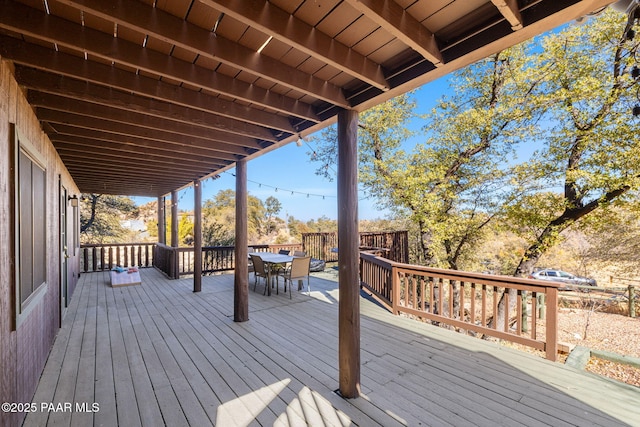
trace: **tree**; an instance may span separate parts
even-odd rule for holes
[[[183,213],[180,217],[178,224],[178,238],[181,243],[188,246],[192,246],[194,242],[194,224],[189,214]]]
[[[264,226],[266,236],[275,230],[275,226],[274,221],[277,216],[280,212],[282,208],[280,201],[276,197],[270,196],[264,201],[265,213]]]
[[[415,104],[410,95],[399,96],[361,114],[359,127],[360,161],[360,180],[368,193],[380,199],[385,206],[400,216],[408,216],[418,227],[421,255],[419,262],[427,265],[460,269],[478,243],[482,241],[484,229],[500,212],[502,206],[498,201],[511,197],[505,184],[511,171],[505,165],[505,160],[512,154],[517,143],[531,135],[535,118],[526,104],[521,104],[519,97],[523,76],[514,75],[514,70],[520,69],[524,60],[523,47],[519,46],[499,53],[456,73],[452,80],[452,97],[441,100],[431,113],[421,119],[427,122],[423,127],[425,142],[417,145],[412,153],[406,153],[402,147],[404,142],[417,134],[408,129],[411,120],[416,119]],[[331,169],[329,165],[335,161],[335,127],[324,132],[315,159],[323,164],[316,173],[327,175]]]
[[[230,189],[219,191],[213,198],[204,202],[203,207],[203,245],[208,246],[222,246],[233,245],[235,240],[235,192]],[[268,197],[266,206],[258,197],[249,195],[247,216],[248,226],[248,237],[251,242],[257,243],[264,236],[273,231],[270,227],[275,224],[275,217],[281,208],[280,202],[274,197]]]
[[[127,230],[122,227],[120,221],[126,219],[134,217],[137,213],[137,209],[133,200],[127,197],[99,194],[83,194],[81,198],[80,221],[81,239],[83,243],[108,243],[128,240]]]
[[[530,243],[517,268],[516,275],[527,275],[544,252],[558,241],[560,233],[587,216],[612,204],[626,204],[632,199],[626,196],[630,190],[638,187],[640,146],[637,139],[638,121],[630,117],[631,106],[635,102],[637,81],[631,77],[637,45],[627,37],[635,18],[626,21],[624,15],[608,10],[599,17],[582,26],[569,26],[560,32],[551,34],[544,38],[541,52],[531,56],[531,65],[545,78],[528,99],[543,113],[546,123],[541,139],[545,146],[536,152],[532,161],[522,166],[520,171],[521,183],[535,182],[534,188],[562,186],[564,192],[529,193],[520,206],[511,206],[511,218],[531,225]]]
[[[545,125],[541,132],[543,147],[535,152],[532,160],[518,168],[519,179],[513,183],[520,188],[524,196],[518,203],[510,206],[510,219],[528,232],[528,245],[513,275],[526,276],[531,272],[541,256],[559,241],[562,232],[611,205],[628,203],[630,190],[638,187],[640,145],[637,141],[638,123],[629,117],[637,83],[631,76],[631,69],[634,65],[637,44],[628,37],[635,21],[635,15],[626,20],[623,15],[607,10],[599,17],[582,26],[569,26],[562,31],[546,36],[542,43],[542,50],[531,54],[531,65],[542,79],[533,91],[527,93],[527,100],[536,109],[544,113]],[[510,295],[508,308],[503,294],[491,325],[504,325],[505,318],[514,307],[516,298]],[[550,191],[540,193],[539,188],[554,188],[559,186],[563,189],[562,193]]]

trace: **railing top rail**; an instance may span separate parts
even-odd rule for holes
[[[565,284],[534,279],[521,278],[512,276],[504,276],[444,269],[401,263],[393,261],[371,254],[362,252],[360,256],[369,261],[384,266],[395,267],[400,271],[415,274],[420,274],[460,281],[499,286],[507,286],[517,288],[524,290],[534,290],[564,287]]]
[[[80,247],[83,248],[98,247],[121,246],[145,246],[145,245],[149,246],[158,245],[158,242],[131,242],[123,243],[117,242],[119,243],[81,243]]]
[[[383,257],[378,256],[372,253],[364,252],[360,252],[360,257],[374,264],[382,266],[390,269],[393,266],[398,264],[393,261]]]

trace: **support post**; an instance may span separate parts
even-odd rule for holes
[[[166,244],[166,227],[165,204],[165,196],[159,196],[157,203],[157,210],[158,242],[162,244]]]
[[[549,287],[547,291],[546,301],[547,305],[546,316],[546,330],[545,334],[546,346],[546,359],[556,362],[557,358],[558,346],[557,340],[558,336],[558,289],[554,287]]]
[[[339,389],[342,396],[348,398],[357,398],[360,394],[360,316],[359,297],[360,293],[359,270],[358,196],[358,162],[357,139],[358,113],[352,110],[343,110],[338,113],[338,224],[339,305]]]
[[[200,292],[202,283],[202,184],[200,180],[195,180],[194,183],[194,277],[193,292]]]
[[[249,321],[248,296],[248,228],[247,224],[248,212],[247,171],[247,165],[244,159],[236,162],[236,195],[235,202],[236,206],[235,231],[235,249],[236,255],[234,277],[234,321],[237,322]]]
[[[171,222],[170,226],[171,238],[171,247],[179,247],[178,236],[178,193],[175,189],[171,193]]]

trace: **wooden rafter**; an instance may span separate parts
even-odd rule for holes
[[[17,40],[6,36],[0,36],[0,55],[17,63],[62,76],[88,82],[142,96],[226,117],[292,134],[297,132],[285,117],[276,115],[260,110],[187,89],[103,64],[83,60],[79,57]],[[305,117],[312,116],[314,121],[319,121],[309,106],[304,114]],[[21,79],[21,69],[16,70],[22,84],[28,85],[25,78]]]
[[[234,146],[213,140],[184,135],[147,127],[137,126],[134,124],[120,123],[104,119],[86,116],[77,115],[49,109],[45,108],[37,108],[36,111],[40,120],[55,124],[56,123],[66,124],[78,127],[90,129],[96,129],[129,136],[134,136],[140,138],[144,138],[165,143],[170,144],[198,147],[218,152],[216,156],[222,159],[234,161],[238,158],[235,156],[243,156],[249,154],[241,147]]]
[[[49,94],[62,96],[72,100],[89,102],[134,112],[141,112],[159,118],[222,131],[268,141],[277,142],[277,139],[269,129],[237,120],[218,115],[213,112],[199,110],[163,101],[142,97],[94,84],[73,79],[65,79],[50,73],[21,66],[16,66],[16,78],[21,85],[28,89]]]
[[[394,1],[388,1],[382,2],[374,0],[345,0],[353,7],[361,12],[367,17],[403,42],[431,62],[436,66],[440,66],[444,61],[436,41],[434,34],[409,14],[399,5]]]
[[[95,157],[97,154],[109,156],[114,158],[135,159],[145,155],[145,161],[151,161],[155,163],[176,166],[182,168],[181,164],[176,162],[176,157],[179,157],[181,161],[189,161],[189,163],[201,167],[224,166],[220,161],[216,162],[209,158],[203,156],[197,157],[189,156],[182,153],[166,151],[138,146],[122,144],[118,145],[103,141],[98,141],[84,140],[80,138],[72,136],[56,135],[49,135],[61,157],[75,153],[84,154],[88,161],[90,157]]]
[[[245,147],[260,149],[261,145],[255,139],[224,131],[211,129],[204,127],[196,126],[167,118],[159,118],[152,115],[115,108],[93,103],[71,99],[56,95],[33,91],[29,91],[27,98],[32,106],[45,108],[75,115],[103,119],[112,122],[152,129],[208,140],[215,142],[217,146],[224,147],[231,152],[238,154],[246,153]]]
[[[293,47],[369,84],[382,90],[389,90],[389,85],[380,66],[349,47],[322,33],[312,26],[293,16],[266,0],[201,0],[201,2],[214,8]]]
[[[491,0],[493,4],[497,7],[500,12],[511,25],[511,26],[514,31],[519,30],[523,28],[523,24],[522,17],[519,10],[517,0]]]
[[[216,152],[212,152],[209,148],[204,148],[192,145],[186,145],[178,143],[166,143],[162,141],[146,138],[142,138],[131,135],[125,135],[97,129],[91,129],[56,123],[52,124],[48,122],[47,126],[50,139],[58,141],[65,141],[76,144],[84,145],[88,148],[94,146],[109,146],[124,149],[123,147],[138,147],[144,152],[163,152],[173,158],[179,157],[189,161],[198,159],[209,162],[216,158],[215,156]],[[222,161],[218,158],[219,164],[224,165],[229,163],[226,161]]]
[[[236,68],[247,71],[257,76],[265,78],[281,85],[343,107],[349,106],[340,88],[316,78],[295,68],[286,65],[241,45],[228,40],[213,33],[139,1],[121,0],[115,3],[98,0],[58,0],[59,2],[85,11],[105,19],[155,37],[166,42],[196,53],[203,57],[219,61]]]
[[[36,10],[17,3],[4,1],[0,3],[0,28],[18,32],[43,41],[83,52],[104,60],[189,84],[193,86],[214,91],[251,104],[256,104],[284,114],[292,114],[308,120],[315,120],[314,115],[308,115],[309,109],[304,103],[228,76],[153,50],[147,49],[142,46],[110,35]],[[341,104],[346,107],[347,103]]]

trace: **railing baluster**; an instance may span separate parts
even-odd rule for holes
[[[522,306],[523,301],[522,296],[522,292],[521,290],[517,290],[516,305],[516,333],[517,335],[521,335],[522,329],[522,317],[523,313]]]
[[[531,336],[533,339],[537,339],[537,318],[538,320],[537,305],[537,297],[538,293],[534,291],[531,295]]]
[[[505,312],[504,327],[504,331],[509,331],[509,318],[510,320],[509,314],[510,316],[509,308],[510,304],[509,303],[509,294],[508,289],[505,288],[504,293],[503,291],[504,298],[505,304],[504,302]],[[496,310],[496,316],[498,312]]]
[[[465,297],[465,282],[461,281],[459,285],[459,318],[463,320],[465,319],[464,313]]]
[[[475,282],[471,282],[470,287],[471,296],[469,297],[471,298],[470,303],[470,322],[471,324],[475,324],[476,316],[476,284]]]
[[[487,325],[486,320],[487,322],[487,286],[486,284],[482,284],[482,288],[481,290],[482,294],[481,307],[481,325],[484,327],[488,326]]]
[[[494,329],[497,329],[498,317],[498,296],[497,287],[493,285],[492,289],[493,295],[492,294],[493,302],[493,316],[494,322],[493,320]]]

